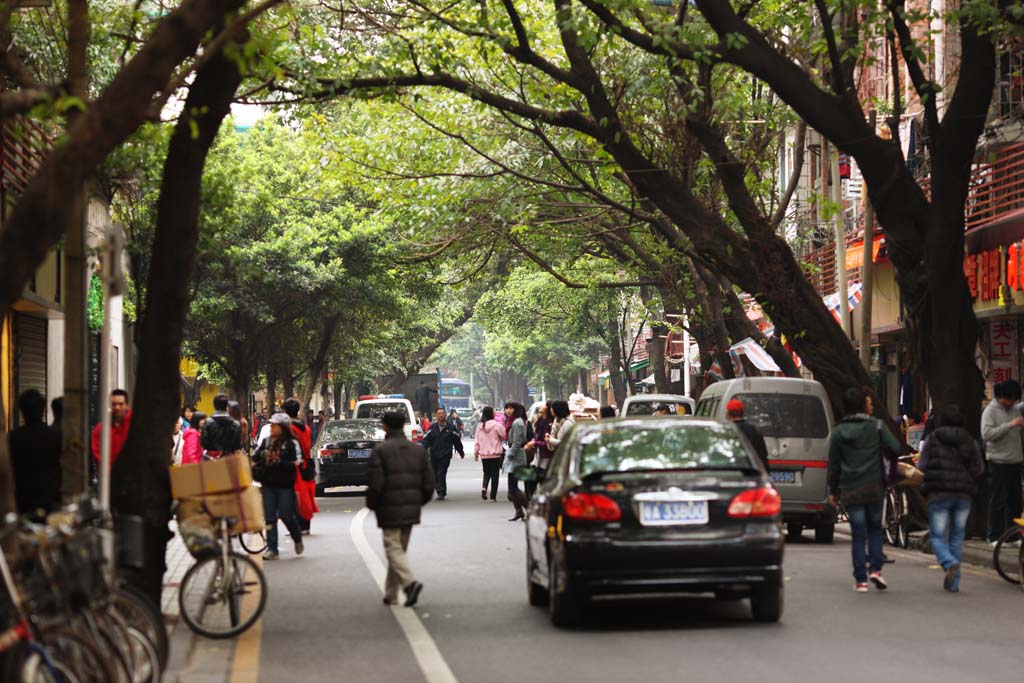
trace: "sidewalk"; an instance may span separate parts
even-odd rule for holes
[[[963,554],[963,562],[994,571],[992,562],[993,554],[993,549],[987,541],[976,539],[969,539],[964,541]],[[920,551],[925,554],[931,554],[931,547],[928,541],[928,531],[923,531],[911,532],[911,538],[908,550]],[[848,523],[836,524],[836,532],[847,537],[851,536]]]

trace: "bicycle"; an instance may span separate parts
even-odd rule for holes
[[[1024,591],[1024,541],[1024,518],[1014,518],[1014,524],[1003,533],[997,541],[993,553],[993,565],[997,572],[1004,580],[1018,585]]]
[[[247,555],[234,551],[230,530],[237,522],[235,518],[213,517],[220,541],[214,551],[203,556],[187,571],[180,584],[178,597],[181,617],[193,632],[206,637],[217,639],[231,638],[248,630],[260,617],[265,606],[267,597],[265,576],[257,563]]]

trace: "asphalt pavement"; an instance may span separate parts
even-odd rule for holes
[[[781,624],[753,624],[747,602],[719,603],[700,597],[607,600],[592,606],[581,629],[559,630],[551,626],[545,610],[527,605],[523,524],[507,521],[513,511],[502,486],[497,503],[480,501],[479,464],[468,458],[451,464],[448,500],[426,505],[422,524],[414,529],[409,551],[412,569],[426,586],[416,609],[385,607],[373,572],[383,567],[383,551],[373,515],[364,513],[361,489],[339,489],[322,498],[303,557],[296,558],[287,539],[282,544],[280,561],[265,564],[270,596],[262,623],[241,652],[233,653],[236,670],[229,680],[289,681],[519,683],[526,681],[800,681],[824,678],[830,682],[984,680],[1019,677],[1023,594],[985,569],[967,568],[959,595],[941,591],[942,572],[923,554],[889,550],[896,562],[884,570],[892,588],[863,595],[852,592],[848,540],[840,537],[833,546],[816,546],[808,532],[803,542],[786,544],[786,608]],[[200,680],[199,671],[180,680]]]

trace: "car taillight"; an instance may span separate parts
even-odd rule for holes
[[[734,518],[771,517],[779,514],[781,510],[781,497],[775,489],[766,487],[745,491],[733,498],[728,508],[728,515]]]
[[[323,458],[328,456],[329,455],[329,451],[325,448],[321,448],[318,452],[319,457]]]
[[[584,493],[573,493],[564,497],[562,501],[564,514],[571,519],[598,521],[619,521],[622,515],[619,505],[609,497],[600,494]]]

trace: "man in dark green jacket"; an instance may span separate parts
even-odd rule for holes
[[[883,479],[883,448],[896,455],[903,449],[891,432],[872,416],[873,408],[870,398],[860,389],[850,388],[843,394],[844,417],[832,431],[829,450],[828,479],[831,503],[835,506],[837,492],[848,513],[851,528],[853,573],[855,580],[854,591],[868,592],[868,579],[881,591],[888,587],[881,573],[884,559],[882,548],[882,514],[885,486]]]

